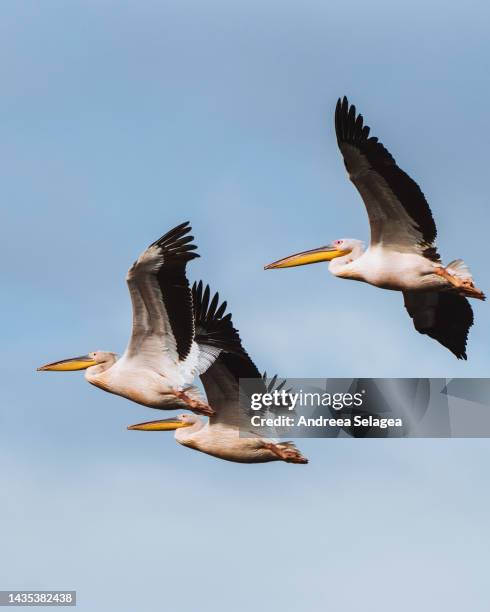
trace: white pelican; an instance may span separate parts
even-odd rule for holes
[[[191,228],[187,222],[171,230],[147,248],[128,271],[126,279],[131,297],[133,314],[132,333],[126,350],[120,359],[112,352],[96,351],[84,356],[51,363],[37,369],[44,371],[63,371],[86,370],[85,377],[88,382],[104,390],[152,408],[165,409],[186,408],[200,414],[210,415],[215,413],[203,400],[199,391],[192,383],[195,377],[209,367],[223,347],[214,338],[208,339],[195,329],[192,294],[185,272],[187,262],[199,256],[189,234]]]
[[[275,388],[279,391],[284,383],[276,387],[276,376],[267,387],[256,367],[242,346],[237,330],[233,326],[230,313],[223,317],[226,306],[226,301],[217,309],[219,297],[217,293],[209,306],[209,285],[203,292],[202,283],[192,288],[196,307],[196,328],[200,328],[207,337],[214,339],[218,346],[240,346],[240,351],[228,352],[222,351],[219,356],[207,370],[200,375],[210,405],[216,413],[206,423],[197,416],[190,414],[180,414],[171,418],[132,425],[127,429],[147,431],[175,431],[175,440],[185,446],[225,460],[243,463],[261,463],[275,461],[304,464],[308,462],[292,442],[285,442],[263,437],[263,432],[254,431],[252,427],[246,401],[239,401],[239,379],[256,379],[258,391],[269,392]],[[239,432],[246,433],[251,437],[241,437]]]
[[[327,246],[299,253],[269,264],[265,269],[286,268],[330,260],[329,271],[337,277],[362,281],[381,288],[402,291],[404,298],[405,306],[418,332],[429,335],[446,347],[458,358],[466,359],[466,343],[469,329],[473,323],[473,311],[465,296],[483,300],[486,296],[474,286],[470,270],[460,258],[444,267],[435,246],[436,228],[428,203],[419,187],[397,164],[386,148],[374,137],[369,137],[370,128],[364,125],[362,115],[356,115],[356,109],[345,98],[338,100],[335,113],[335,125],[337,140],[349,177],[359,192],[367,209],[371,233],[371,241],[366,251],[361,241],[353,239],[336,240]]]

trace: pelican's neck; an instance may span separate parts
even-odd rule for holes
[[[351,277],[352,268],[353,268],[352,264],[364,254],[364,244],[360,241],[356,241],[351,251],[345,255],[337,257],[330,262],[328,268],[333,275],[340,277]]]
[[[183,445],[188,446],[193,436],[205,426],[203,420],[197,417],[195,422],[190,426],[180,428],[175,430],[175,437],[176,441]]]
[[[103,381],[105,373],[116,363],[117,359],[115,356],[95,365],[88,368],[85,372],[85,377],[88,382],[97,386],[104,386],[98,383]]]

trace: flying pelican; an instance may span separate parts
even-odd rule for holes
[[[186,222],[171,230],[147,248],[128,271],[126,279],[131,297],[133,314],[132,331],[128,346],[120,359],[112,352],[96,351],[83,356],[50,363],[37,369],[43,371],[63,371],[86,370],[85,377],[88,382],[104,390],[152,408],[165,409],[186,408],[203,415],[211,415],[215,413],[204,401],[198,389],[192,383],[195,377],[209,367],[221,350],[234,347],[220,345],[219,340],[206,338],[195,328],[192,293],[186,275],[186,263],[199,256],[195,251],[196,245],[192,244],[191,227]]]
[[[473,323],[473,311],[466,297],[485,300],[484,293],[475,287],[469,269],[460,258],[444,267],[435,246],[436,228],[430,208],[420,188],[397,164],[386,148],[374,137],[369,137],[370,127],[363,125],[363,118],[345,98],[338,100],[335,113],[335,127],[337,140],[349,177],[362,197],[369,217],[371,241],[366,251],[362,242],[354,239],[339,239],[326,246],[292,255],[267,265],[265,269],[286,268],[330,260],[329,271],[337,277],[365,282],[378,287],[403,292],[405,306],[418,332],[428,335],[446,347],[459,359],[466,359],[466,344],[469,329]]]
[[[147,431],[175,431],[175,440],[185,446],[224,460],[242,463],[261,463],[275,461],[304,464],[308,462],[292,442],[284,442],[264,437],[263,431],[256,431],[251,425],[250,414],[247,410],[247,398],[240,397],[239,379],[253,379],[254,390],[270,393],[273,388],[280,390],[284,383],[276,386],[277,376],[267,385],[241,344],[238,332],[234,329],[230,314],[223,316],[226,308],[226,301],[218,309],[219,295],[216,293],[211,303],[209,285],[203,290],[202,282],[192,287],[196,312],[196,329],[200,329],[209,342],[214,342],[219,346],[240,346],[240,351],[221,351],[218,357],[209,368],[200,375],[209,403],[216,413],[206,422],[192,414],[180,414],[171,418],[132,425],[127,429]],[[242,437],[239,433],[246,433],[247,437]]]

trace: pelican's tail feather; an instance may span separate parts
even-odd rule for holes
[[[467,264],[461,259],[456,259],[448,264],[446,267],[446,270],[453,275],[463,280],[468,281],[473,281],[472,275],[470,270]]]
[[[455,277],[457,277],[460,281],[459,290],[460,288],[460,294],[477,299],[483,300],[487,299],[485,295],[480,289],[475,286],[471,272],[466,263],[461,259],[457,259],[450,263],[446,268],[447,271]]]

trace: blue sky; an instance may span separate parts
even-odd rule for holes
[[[368,238],[367,219],[359,197],[347,179],[332,131],[335,100],[346,93],[403,168],[419,182],[433,208],[445,261],[464,256],[481,287],[489,293],[487,180],[490,90],[488,80],[490,10],[485,2],[261,2],[9,1],[2,2],[0,23],[1,241],[4,326],[1,362],[3,399],[0,414],[0,484],[1,588],[78,589],[79,609],[92,612],[246,610],[252,607],[314,612],[327,609],[407,612],[413,608],[487,611],[484,540],[488,537],[487,459],[490,449],[487,440],[300,440],[310,465],[234,466],[177,446],[170,436],[125,431],[126,424],[153,417],[153,412],[88,386],[80,374],[40,375],[34,369],[44,362],[97,349],[124,351],[130,323],[130,307],[124,280],[126,270],[142,249],[174,224],[190,219],[202,258],[188,266],[191,279],[205,279],[227,299],[246,346],[260,368],[286,376],[488,376],[490,314],[486,304],[475,303],[476,324],[470,335],[468,363],[459,362],[438,344],[414,332],[399,295],[332,278],[324,265],[265,273],[262,265],[279,257],[343,237]]]

